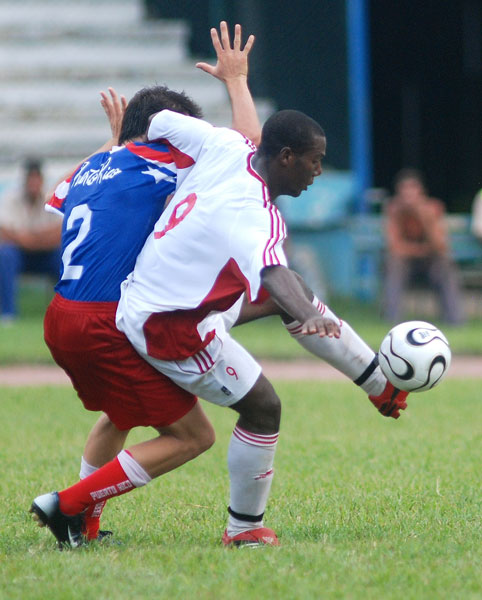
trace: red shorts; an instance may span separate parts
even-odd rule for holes
[[[67,373],[86,409],[105,412],[113,423],[122,431],[137,426],[165,427],[177,421],[191,410],[197,401],[195,396],[179,387],[164,375],[152,367],[139,356],[123,333],[118,330],[115,323],[117,302],[79,302],[67,300],[57,294],[47,309],[44,322],[44,337],[54,359]]]

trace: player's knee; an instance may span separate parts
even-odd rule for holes
[[[281,402],[272,385],[262,374],[254,386],[243,399],[232,407],[235,410],[240,414],[241,419],[240,424],[249,430],[267,434],[278,432],[281,415]]]
[[[184,441],[188,452],[191,456],[191,458],[198,456],[208,450],[215,443],[215,432],[212,426],[209,424],[198,431],[191,437]]]
[[[102,413],[98,420],[96,424],[96,427],[101,430],[106,432],[115,431],[119,431],[117,427],[110,419],[107,414],[103,413]]]
[[[215,442],[216,438],[214,428],[210,426],[203,429],[203,430],[198,437],[198,445],[199,453],[205,452],[212,447]]]

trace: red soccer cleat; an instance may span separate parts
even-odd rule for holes
[[[263,527],[244,532],[232,537],[228,536],[227,530],[225,530],[222,540],[223,545],[227,547],[239,547],[244,546],[255,547],[259,547],[264,545],[279,546],[279,541],[274,531]]]
[[[400,416],[400,410],[405,410],[407,406],[406,397],[408,396],[408,392],[397,389],[387,380],[387,381],[384,391],[378,396],[369,396],[370,401],[372,402],[382,415],[398,419]]]

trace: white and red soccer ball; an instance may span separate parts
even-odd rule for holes
[[[447,338],[438,328],[431,324],[423,321],[408,321],[400,324],[392,328],[382,341],[378,356],[381,370],[390,382],[399,389],[411,392],[419,392],[431,389],[439,383],[445,377],[451,362],[451,352]]]

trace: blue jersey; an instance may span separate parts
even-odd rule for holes
[[[82,164],[71,177],[58,186],[46,209],[64,214],[62,234],[62,262],[59,280],[55,288],[57,293],[69,300],[92,302],[118,301],[120,297],[120,284],[133,269],[138,255],[165,206],[167,197],[174,192],[176,186],[177,168],[186,168],[194,164],[192,160],[162,143],[152,142],[147,144],[132,143],[108,152],[95,154]]]

